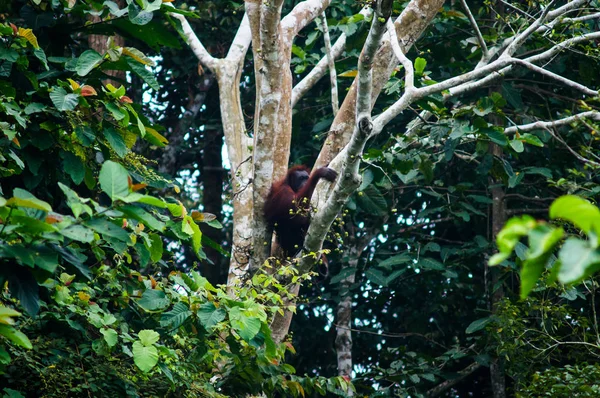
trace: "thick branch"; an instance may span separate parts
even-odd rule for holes
[[[282,28],[285,33],[285,38],[290,44],[293,39],[300,31],[314,20],[318,16],[326,10],[330,3],[330,0],[306,0],[295,6],[291,12],[282,19],[281,24]]]
[[[512,134],[518,132],[525,132],[542,129],[548,129],[570,124],[584,118],[589,118],[595,120],[600,121],[600,112],[596,111],[588,111],[564,118],[553,121],[539,121],[532,123],[516,126],[512,126],[505,129],[504,132],[506,134]]]
[[[175,13],[169,13],[170,16],[178,20],[181,24],[182,31],[184,36],[184,39],[200,62],[205,66],[215,72],[218,63],[218,59],[214,58],[206,49],[196,34],[187,20],[183,15]],[[165,3],[168,7],[173,7],[171,3]]]
[[[230,48],[225,59],[237,61],[243,63],[244,58],[252,40],[248,15],[245,13],[243,18],[236,34],[233,40]]]
[[[305,241],[303,253],[314,253],[319,252],[326,235],[339,211],[346,202],[348,198],[360,184],[359,165],[361,155],[372,128],[371,118],[372,78],[372,69],[375,55],[383,39],[386,24],[391,14],[392,0],[380,0],[377,5],[377,11],[373,18],[371,28],[359,59],[356,110],[356,121],[355,128],[344,157],[341,162],[341,171],[331,194],[324,205],[317,212],[310,224]],[[309,255],[302,258],[299,267],[301,273],[310,269],[314,263],[314,257]]]
[[[396,30],[394,25],[390,19],[387,23],[387,29],[390,36],[390,40],[391,46],[395,56],[396,56],[403,66],[405,71],[405,91],[408,91],[414,89],[414,68],[412,63],[406,56],[402,50],[398,41]]]

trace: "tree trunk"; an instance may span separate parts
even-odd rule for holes
[[[494,240],[506,221],[506,216],[505,201],[504,197],[505,193],[500,181],[490,177],[491,192],[492,200],[492,239]],[[504,362],[502,358],[496,356],[493,360],[490,366],[490,376],[492,389],[494,398],[506,398],[505,374],[504,369]],[[489,269],[486,261],[486,271],[491,275],[489,289],[489,305],[492,313],[496,312],[496,305],[504,296],[503,288],[500,282],[500,270],[497,268]],[[501,159],[503,154],[502,148],[498,145],[493,143],[490,146],[490,152],[496,159]]]

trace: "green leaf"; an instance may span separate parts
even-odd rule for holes
[[[593,234],[598,235],[600,232],[600,211],[597,207],[586,200],[574,195],[566,195],[560,197],[552,203],[549,214],[551,219],[562,219],[570,222],[583,231],[588,235]]]
[[[230,317],[230,321],[232,326],[239,334],[244,340],[249,342],[257,335],[261,328],[261,320],[257,317],[247,316],[243,314],[242,310],[238,307],[234,307],[229,311]]]
[[[365,276],[372,282],[375,284],[383,286],[387,286],[387,279],[383,273],[382,271],[373,268],[369,268],[365,273]]]
[[[159,333],[153,330],[145,329],[146,330],[142,330],[138,333],[138,337],[141,343],[145,346],[149,346],[153,345],[159,341],[160,337]]]
[[[511,141],[510,142],[510,146],[518,153],[522,153],[524,150],[524,146],[522,141],[518,140],[513,140]]]
[[[416,267],[420,267],[424,269],[435,270],[441,271],[446,269],[446,267],[440,262],[434,259],[427,257],[421,257],[416,265]]]
[[[132,1],[128,8],[128,13],[130,22],[136,25],[144,25],[150,22],[153,17],[153,13],[144,11],[141,11]]]
[[[526,133],[521,135],[519,139],[528,144],[539,147],[544,147],[544,145],[542,141],[536,136],[528,133]]]
[[[480,330],[484,329],[487,325],[493,321],[493,317],[489,316],[491,317],[482,318],[472,322],[467,328],[466,331],[467,334],[471,334]]]
[[[129,148],[126,145],[124,140],[121,134],[111,127],[103,129],[103,133],[108,142],[110,146],[121,159],[129,152]]]
[[[113,200],[125,197],[129,194],[129,175],[126,169],[121,165],[107,159],[102,166],[99,176],[100,186],[103,191]]]
[[[415,74],[422,75],[425,69],[427,63],[426,59],[419,57],[418,56],[415,60],[414,65]]]
[[[526,298],[531,291],[536,285],[544,270],[547,262],[556,246],[562,238],[563,234],[563,230],[550,227],[546,225],[540,225],[529,231],[529,249],[526,254],[526,259],[523,263],[520,273],[521,285],[521,290],[520,295],[522,299]]]
[[[29,192],[20,188],[16,188],[12,191],[14,196],[6,201],[5,206],[14,206],[30,208],[51,212],[52,210],[51,206],[46,202],[40,200],[35,197]]]
[[[64,169],[69,175],[74,183],[78,186],[83,181],[85,173],[85,168],[81,160],[74,154],[70,152],[63,152],[63,163]]]
[[[521,217],[514,217],[509,220],[498,234],[496,240],[500,252],[505,253],[511,253],[516,245],[522,237],[528,235],[529,231],[537,225],[535,219],[530,216],[526,215]]]
[[[137,300],[137,304],[141,307],[147,311],[157,311],[162,310],[167,307],[170,303],[169,299],[167,299],[165,294],[163,291],[151,289],[146,289],[139,300]]]
[[[84,224],[98,233],[106,237],[114,238],[123,242],[127,242],[131,241],[129,233],[120,226],[104,218],[95,218],[91,220]]]
[[[52,91],[49,94],[51,100],[56,108],[60,111],[70,111],[74,110],[77,106],[79,101],[79,95],[71,93],[67,93],[65,89],[61,87],[54,87]]]
[[[339,273],[331,278],[329,283],[331,284],[335,284],[340,282],[350,276],[354,275],[356,271],[356,267],[346,267],[348,268],[343,268]]]
[[[76,71],[79,76],[84,76],[91,72],[93,69],[101,63],[103,59],[102,55],[97,52],[93,50],[87,50],[81,54],[77,61]]]
[[[116,331],[112,329],[101,329],[100,331],[103,336],[105,341],[109,347],[113,347],[117,344],[118,340],[118,335]]]
[[[0,324],[0,335],[3,336],[14,343],[19,346],[28,349],[32,349],[32,345],[30,341],[27,336],[13,327],[8,325]]]
[[[140,341],[134,341],[132,348],[134,362],[139,369],[145,373],[149,372],[158,362],[158,351],[156,347],[152,346],[144,346]]]
[[[192,236],[192,246],[196,255],[200,254],[202,247],[201,241],[202,239],[202,234],[198,226],[195,222],[191,216],[186,216],[182,222],[182,230],[188,234]]]
[[[91,243],[94,239],[94,234],[92,230],[81,225],[72,225],[59,231],[62,235],[70,239],[86,243]]]
[[[154,217],[149,213],[140,207],[135,206],[131,205],[127,205],[117,208],[129,217],[139,221],[154,230],[163,231],[165,227],[165,224]]]
[[[600,264],[600,254],[589,242],[574,238],[568,238],[565,242],[559,252],[560,268],[558,275],[558,280],[562,283],[574,283],[581,280],[595,272]]]
[[[216,306],[211,302],[206,302],[199,307],[197,314],[201,324],[205,327],[204,328],[210,331],[214,326],[225,319],[227,313],[222,309],[214,307]]]
[[[150,252],[151,262],[156,263],[162,259],[163,251],[163,244],[161,236],[156,234],[149,234],[149,239],[151,244],[148,248]]]
[[[397,255],[388,258],[382,261],[378,264],[378,267],[385,268],[391,268],[396,265],[403,264],[407,263],[412,261],[412,256],[409,255],[405,253]]]
[[[187,305],[182,302],[177,302],[171,311],[163,313],[163,314],[160,320],[161,327],[167,327],[171,329],[178,329],[192,314]]]
[[[160,86],[152,72],[147,70],[145,66],[131,58],[127,57],[127,63],[131,68],[134,73],[135,73],[147,83],[149,87],[153,89],[158,91],[160,88]]]
[[[497,129],[491,128],[481,128],[480,127],[479,132],[485,135],[493,142],[499,145],[504,146],[508,145],[509,141],[505,134]]]

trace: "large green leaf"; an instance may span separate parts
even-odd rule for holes
[[[163,231],[165,227],[165,223],[157,219],[149,213],[140,207],[129,205],[119,207],[119,210],[131,218],[141,222],[147,226],[154,230]]]
[[[61,234],[73,240],[80,241],[80,242],[89,243],[94,240],[94,234],[92,230],[81,225],[72,225],[60,231]]]
[[[15,206],[31,208],[42,210],[48,212],[52,211],[51,207],[48,203],[38,199],[29,192],[23,189],[15,188],[13,192],[14,196],[6,201],[5,206]]]
[[[97,52],[93,50],[87,50],[81,54],[77,61],[76,71],[79,76],[84,76],[91,72],[93,69],[101,63],[103,59],[102,55]]]
[[[105,218],[95,218],[85,223],[86,226],[92,229],[98,233],[106,237],[117,239],[123,242],[127,242],[131,241],[129,233],[120,226],[112,222]]]
[[[14,343],[20,346],[28,349],[32,349],[32,345],[30,341],[27,336],[13,327],[8,325],[0,324],[0,335],[3,336]]]
[[[159,333],[153,330],[147,329],[143,330],[141,330],[138,334],[139,339],[141,343],[145,346],[149,346],[153,345],[159,341],[160,337]]]
[[[154,76],[154,74],[146,69],[145,65],[138,62],[131,58],[128,58],[127,61],[128,65],[131,67],[132,71],[140,77],[153,89],[158,91],[161,87]]]
[[[126,145],[124,140],[121,134],[112,127],[108,127],[103,130],[103,133],[111,147],[119,157],[123,158],[129,151],[129,149]]]
[[[117,344],[118,340],[118,336],[117,332],[113,329],[101,329],[100,332],[101,332],[103,336],[105,341],[109,347],[113,347]]]
[[[167,299],[165,293],[159,290],[147,289],[142,295],[142,297],[137,302],[139,306],[148,311],[154,311],[161,310],[167,307],[170,303],[169,299]]]
[[[550,218],[555,219],[562,219],[570,222],[582,230],[587,234],[598,234],[600,231],[600,211],[597,207],[586,200],[574,195],[566,195],[560,197],[554,201],[550,208]]]
[[[520,273],[521,283],[521,298],[525,298],[535,286],[538,280],[541,276],[545,268],[545,266],[554,249],[563,237],[563,230],[550,227],[546,225],[540,225],[533,229],[529,233],[529,249],[526,255],[526,259],[523,263]]]
[[[560,268],[558,274],[558,280],[562,283],[573,283],[581,280],[595,272],[600,264],[600,254],[589,242],[574,238],[568,238],[565,242],[559,252]]]
[[[217,308],[215,306],[212,302],[207,302],[202,304],[198,310],[197,314],[202,325],[208,330],[212,329],[215,325],[225,319],[226,313],[223,309]]]
[[[102,166],[99,176],[100,185],[102,190],[113,200],[129,195],[129,174],[123,166],[113,161],[107,160]]]
[[[229,312],[231,325],[239,334],[244,340],[249,342],[257,335],[261,328],[261,321],[258,317],[250,316],[245,315],[240,307],[233,307]]]
[[[158,362],[158,351],[156,347],[152,346],[144,346],[140,341],[134,341],[132,349],[134,362],[139,369],[146,373],[150,371]]]
[[[161,326],[170,328],[171,329],[176,329],[180,327],[192,314],[187,305],[182,302],[178,302],[171,311],[164,313],[161,318],[160,321]]]
[[[493,321],[493,317],[485,317],[472,322],[467,328],[466,331],[467,335],[483,329],[484,328],[491,322]]]
[[[54,88],[49,95],[55,107],[60,111],[71,111],[75,109],[78,104],[79,99],[79,95],[71,93],[67,93],[65,89],[61,87],[54,87]]]

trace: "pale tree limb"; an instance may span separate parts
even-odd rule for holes
[[[371,112],[372,106],[372,78],[374,58],[383,39],[387,21],[391,16],[392,0],[382,0],[377,2],[377,9],[373,18],[370,30],[358,63],[356,114],[355,128],[350,141],[345,155],[341,162],[341,169],[336,183],[324,206],[319,209],[313,218],[308,230],[303,249],[303,253],[316,253],[320,251],[326,234],[329,230],[339,211],[346,202],[348,198],[360,184],[361,178],[359,174],[360,155],[372,130]],[[305,272],[311,268],[314,260],[313,256],[303,256],[298,267],[301,273]]]
[[[281,24],[282,29],[285,33],[283,38],[291,43],[291,42],[296,35],[322,13],[326,10],[329,5],[331,0],[305,0],[294,7],[291,12],[282,19]]]
[[[250,257],[250,237],[242,235],[241,231],[250,231],[252,226],[252,208],[251,163],[249,162],[251,141],[247,135],[241,105],[239,83],[244,59],[250,43],[249,13],[245,14],[236,33],[229,51],[225,59],[219,59],[210,55],[193,30],[186,18],[182,14],[170,13],[171,16],[180,22],[183,33],[184,39],[202,65],[213,71],[217,79],[220,99],[221,118],[228,155],[231,165],[231,177],[234,194],[232,199],[234,211],[233,216],[233,222],[236,227],[232,237],[232,253],[228,275],[228,286],[234,285],[245,273],[248,268]]]
[[[390,18],[387,23],[387,28],[390,39],[391,46],[395,56],[400,61],[404,68],[405,72],[405,92],[414,90],[414,68],[412,63],[406,56],[403,52],[400,46],[397,35],[395,27]]]
[[[207,50],[202,43],[187,20],[183,15],[175,13],[169,13],[170,16],[176,19],[180,22],[185,41],[201,63],[213,71],[214,71],[218,64],[218,59],[214,58]],[[172,3],[164,3],[169,7],[173,7]]]
[[[598,90],[593,90],[583,85],[566,78],[557,74],[535,65],[525,60],[517,59],[512,57],[512,61],[546,77],[550,78],[557,81],[570,88],[580,91],[585,94],[593,97],[598,95]]]
[[[587,111],[571,116],[553,121],[548,122],[544,121],[538,121],[531,123],[522,125],[514,126],[509,127],[504,129],[504,134],[513,134],[517,132],[526,132],[535,130],[553,128],[565,125],[567,125],[585,118],[594,119],[592,120],[600,121],[600,112],[596,111]]]
[[[337,85],[337,76],[335,66],[335,60],[332,51],[331,41],[325,12],[323,12],[321,16],[321,26],[323,31],[323,35],[326,53],[326,59],[327,59],[330,76],[332,109],[334,117],[339,110],[338,90]]]
[[[237,32],[233,40],[229,50],[226,56],[226,59],[243,62],[248,49],[251,43],[252,38],[250,28],[248,15],[245,13]]]
[[[323,57],[303,79],[294,86],[292,93],[292,109],[302,97],[328,72],[328,57]],[[332,47],[331,52],[334,59],[337,59],[344,52],[346,44],[346,34],[342,33],[338,38]],[[368,18],[372,12],[371,8],[365,7],[359,12],[366,18]]]
[[[328,57],[323,57],[303,79],[294,86],[292,93],[292,101],[291,106],[294,107],[298,102],[328,71],[329,61]],[[343,53],[346,43],[346,35],[342,34],[331,48],[331,58],[336,59]]]
[[[526,58],[527,61],[534,63],[550,59],[555,55],[565,50],[574,45],[582,42],[591,40],[600,39],[600,32],[593,32],[568,39],[558,43],[547,50],[543,52],[530,57]]]
[[[462,6],[474,30],[479,44],[482,50],[482,58],[488,59],[489,55],[489,52],[486,44],[482,34],[476,21],[468,5],[465,0],[460,0]]]
[[[544,9],[541,14],[539,18],[534,21],[529,27],[515,37],[502,54],[501,57],[505,57],[512,56],[531,35],[543,24],[549,16],[550,8],[556,0],[552,0]]]
[[[281,50],[282,45],[279,34],[279,27],[283,0],[262,2],[260,6],[260,18],[259,33],[260,43],[253,42],[253,47],[260,50],[260,57],[262,61],[262,66],[255,65],[255,75],[261,75],[255,113],[260,113],[255,124],[253,154],[253,226],[252,230],[253,254],[250,265],[251,269],[257,268],[265,262],[269,255],[271,232],[267,225],[263,215],[264,211],[264,204],[271,186],[273,174],[275,137],[278,130],[277,123],[277,117],[281,101],[282,59],[285,55]]]
[[[356,94],[357,79],[355,79],[344,99],[339,111],[333,122],[327,139],[320,152],[314,167],[319,167],[329,163],[339,154],[349,141],[354,130],[356,118]],[[404,45],[403,51],[408,51],[413,44],[429,25],[443,4],[445,0],[411,0],[394,23],[399,39]],[[377,52],[373,69],[373,82],[372,99],[376,99],[387,82],[393,70],[397,65],[389,41],[384,39],[383,43]],[[321,194],[324,186],[321,182],[317,190],[320,198],[327,196]]]

